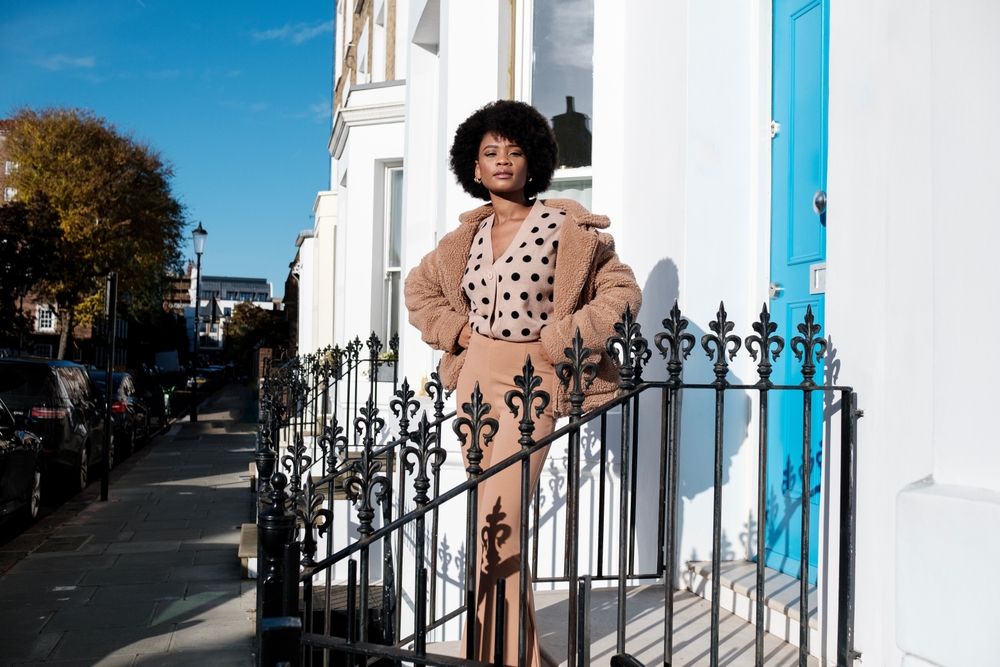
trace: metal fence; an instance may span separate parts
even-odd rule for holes
[[[569,422],[544,438],[533,439],[534,421],[550,399],[529,359],[504,403],[519,418],[521,452],[484,470],[481,457],[499,428],[477,388],[457,413],[444,414],[444,392],[436,373],[425,386],[427,410],[416,420],[421,404],[408,380],[398,378],[396,340],[385,355],[377,338],[273,364],[263,382],[257,456],[259,505],[258,631],[261,664],[385,664],[455,665],[514,664],[499,642],[492,664],[473,660],[480,630],[475,621],[476,589],[478,485],[511,466],[521,466],[520,599],[525,599],[529,562],[538,573],[541,488],[530,498],[529,457],[562,438],[567,443],[563,571],[533,581],[568,583],[566,663],[571,667],[590,664],[589,601],[592,581],[617,581],[617,646],[612,665],[641,665],[628,651],[627,593],[630,583],[661,580],[664,584],[663,664],[673,664],[675,578],[679,570],[678,519],[683,395],[705,391],[714,397],[710,665],[719,665],[725,400],[734,391],[756,397],[758,474],[757,515],[762,523],[767,514],[769,420],[772,394],[801,396],[801,534],[799,588],[799,664],[805,666],[809,650],[809,563],[813,458],[813,427],[824,416],[811,413],[816,393],[839,399],[840,449],[837,627],[837,664],[846,667],[852,663],[854,540],[854,395],[850,387],[817,382],[817,367],[828,348],[810,309],[787,345],[799,363],[800,384],[778,386],[771,381],[773,366],[786,346],[765,306],[745,340],[736,335],[723,305],[698,342],[676,304],[652,342],[666,361],[666,380],[645,382],[641,376],[653,353],[628,307],[604,349],[619,369],[621,395],[595,410],[583,412],[584,390],[596,376],[598,353],[584,347],[579,332],[555,372],[570,395]],[[439,515],[446,503],[465,501],[464,597],[451,608],[439,608]],[[644,568],[637,561],[637,461],[642,446],[658,463],[656,563]],[[581,574],[581,445],[583,433],[593,434],[597,450],[595,558],[586,574]],[[427,634],[465,613],[466,656],[457,658],[427,653]],[[442,490],[441,467],[448,455],[442,445],[453,434],[467,447],[464,480]],[[526,617],[505,618],[503,579],[496,590],[495,632],[516,623],[519,637],[518,666],[525,663]],[[712,362],[712,382],[685,382],[685,361],[699,343]],[[742,347],[757,363],[757,383],[731,383],[730,365]],[[658,442],[640,438],[640,398],[657,398]],[[352,501],[357,534],[333,535],[336,498]],[[755,595],[756,665],[764,665],[765,595]],[[756,591],[764,591],[767,533],[763,528],[756,531]],[[413,629],[403,634],[404,571],[413,608],[404,623]],[[617,526],[606,517],[617,485]],[[334,566],[347,562],[346,584],[333,576]],[[606,457],[617,444],[617,482]],[[606,560],[606,551],[617,540],[617,558]],[[612,413],[619,432],[609,435]],[[386,427],[389,412],[395,428]]]

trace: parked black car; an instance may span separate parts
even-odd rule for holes
[[[0,517],[6,517],[19,510],[25,511],[29,520],[34,520],[38,514],[41,495],[42,449],[41,440],[31,432],[19,428],[13,416],[4,404],[0,400]]]
[[[142,397],[137,391],[132,376],[127,373],[113,373],[112,397],[111,410],[114,423],[114,433],[118,456],[134,453],[137,443],[146,444],[149,436],[149,410]],[[90,376],[101,398],[106,396],[106,372],[91,370]]]
[[[29,429],[41,439],[46,473],[51,469],[70,473],[70,481],[74,489],[84,489],[90,479],[90,470],[101,462],[104,437],[104,403],[83,366],[71,362],[49,359],[3,358],[0,362],[0,400],[4,401],[19,426],[26,424],[28,419],[32,420]],[[114,442],[112,438],[110,458],[113,463]]]

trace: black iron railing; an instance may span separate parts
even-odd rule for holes
[[[444,393],[436,373],[424,387],[428,397],[421,403],[407,380],[398,381],[396,341],[387,359],[377,338],[273,365],[263,383],[257,462],[261,493],[258,610],[262,666],[279,659],[295,664],[351,664],[362,659],[430,665],[514,664],[498,641],[492,664],[474,661],[478,629],[475,616],[479,484],[512,466],[521,465],[520,600],[526,599],[529,562],[537,574],[540,533],[540,487],[531,502],[529,460],[532,454],[566,438],[565,539],[561,574],[533,578],[537,582],[568,582],[567,665],[590,665],[589,600],[591,581],[617,581],[617,639],[612,664],[640,665],[628,652],[627,589],[630,583],[660,579],[665,583],[664,664],[673,664],[674,585],[679,566],[677,537],[682,416],[681,401],[685,391],[714,394],[710,665],[719,665],[725,406],[726,395],[735,391],[756,396],[758,415],[758,472],[755,623],[757,665],[764,665],[765,567],[770,395],[791,392],[802,396],[802,471],[799,622],[799,665],[805,665],[809,650],[809,542],[812,451],[813,394],[839,395],[841,461],[837,617],[837,665],[849,666],[853,655],[854,487],[854,396],[850,387],[816,383],[817,367],[828,347],[809,309],[788,346],[800,363],[801,383],[778,386],[771,381],[772,365],[786,347],[765,306],[746,341],[737,336],[723,305],[699,342],[676,304],[653,342],[666,361],[666,380],[645,382],[641,377],[652,353],[628,307],[604,349],[619,369],[621,395],[596,409],[583,413],[584,391],[597,374],[596,353],[585,347],[578,333],[555,372],[570,396],[569,422],[536,442],[533,423],[550,400],[529,359],[504,402],[519,420],[521,452],[484,470],[480,464],[499,427],[477,387],[457,413],[444,414]],[[438,609],[439,511],[464,495],[466,508],[463,602],[450,609]],[[639,444],[656,455],[658,466],[656,559],[652,568],[637,565],[636,527]],[[596,561],[593,571],[580,575],[581,448],[584,429],[598,434]],[[461,658],[427,654],[427,634],[465,613],[466,654]],[[610,414],[620,415],[617,535],[605,525],[613,475],[608,463]],[[440,469],[446,458],[444,434],[453,431],[466,449],[464,481],[442,490]],[[495,596],[495,637],[516,622],[518,630],[518,665],[524,665],[527,617],[505,618],[505,582],[500,580]],[[640,440],[640,397],[659,393],[659,441]],[[698,343],[712,362],[712,382],[694,383],[683,380],[685,361]],[[757,364],[757,383],[731,383],[730,365],[743,345]],[[335,502],[340,493],[354,504],[355,534],[333,535]],[[404,570],[412,567],[411,612],[405,620],[413,632],[403,633]],[[289,633],[301,633],[297,651],[276,652],[274,646],[288,646]],[[618,538],[617,563],[605,563],[605,548]],[[333,568],[347,563],[346,584],[338,584]],[[396,429],[388,429],[383,414],[392,413]],[[372,550],[381,550],[381,567],[373,563]],[[413,423],[422,404],[427,407],[418,422]],[[318,538],[325,554],[317,559]]]

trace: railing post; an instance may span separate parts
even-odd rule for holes
[[[577,652],[580,638],[577,632],[577,595],[579,532],[580,428],[576,427],[569,435],[567,468],[567,523],[564,556],[564,574],[569,580],[568,608],[569,612],[567,654],[569,667],[575,667],[578,657]],[[578,423],[583,415],[584,386],[589,387],[598,375],[598,367],[596,363],[587,360],[592,354],[590,349],[584,346],[579,328],[577,328],[571,347],[564,350],[569,362],[561,362],[555,366],[556,374],[564,386],[569,388],[571,408],[569,414],[571,423]]]
[[[630,524],[629,500],[630,490],[630,456],[635,456],[637,452],[631,451],[633,425],[631,411],[633,401],[627,400],[622,403],[622,417],[620,467],[620,501],[619,520],[618,605],[616,654],[624,654],[626,646],[626,576],[630,555],[631,536],[626,537],[626,526]],[[640,326],[634,320],[630,304],[626,304],[622,319],[614,325],[616,335],[606,340],[606,350],[610,357],[616,361],[619,367],[619,388],[623,393],[634,388],[637,371],[641,372],[641,365],[650,355],[647,342],[641,335]],[[570,590],[574,591],[578,583],[571,579]],[[572,592],[570,606],[575,602]]]
[[[401,449],[400,456],[401,468],[410,473],[416,472],[413,483],[416,494],[414,500],[416,507],[420,509],[426,506],[430,500],[427,494],[431,487],[429,473],[436,477],[446,458],[446,452],[438,443],[436,430],[431,427],[424,412],[416,432],[406,436],[412,442]],[[425,563],[425,515],[419,515],[416,520],[416,528],[414,538],[414,551],[417,580],[416,585],[417,593],[414,630],[415,644],[418,656],[424,657],[426,650],[426,632],[427,578],[428,574]]]
[[[272,489],[268,495],[268,506],[260,513],[258,521],[259,551],[260,556],[258,570],[258,627],[261,640],[261,650],[263,655],[265,640],[263,633],[263,618],[282,617],[285,545],[292,539],[296,518],[285,510],[286,497],[284,490],[287,483],[285,476],[277,471],[270,479]]]
[[[709,359],[714,361],[713,370],[716,377],[712,384],[715,388],[716,399],[715,403],[713,499],[712,566],[712,583],[710,649],[710,667],[719,666],[721,589],[721,544],[722,520],[725,394],[730,384],[727,378],[729,367],[726,356],[731,362],[742,345],[741,338],[731,333],[735,324],[730,322],[724,305],[721,301],[714,321],[709,323],[710,333],[702,336],[701,344]]]
[[[487,416],[491,410],[491,404],[483,402],[483,397],[477,381],[469,403],[463,403],[461,409],[468,417],[455,418],[453,429],[463,448],[469,443],[465,456],[467,463],[466,470],[470,479],[476,479],[482,472],[483,448],[489,445],[499,428],[498,420]],[[478,486],[469,489],[467,494],[465,582],[466,630],[465,628],[466,653],[465,658],[474,660],[476,652],[476,626],[477,608],[476,581],[479,565],[476,546],[478,534]]]
[[[797,325],[797,329],[803,335],[794,337],[791,341],[790,346],[795,358],[802,361],[801,371],[803,379],[800,385],[803,392],[802,484],[799,606],[800,610],[799,629],[799,667],[806,667],[808,661],[809,643],[809,544],[810,531],[812,414],[812,393],[816,386],[813,379],[816,372],[816,363],[821,361],[827,348],[826,340],[818,336],[822,326],[816,323],[810,306],[807,306],[804,323]]]
[[[278,667],[283,664],[292,667],[300,667],[301,663],[300,655],[301,651],[300,644],[302,633],[302,622],[297,616],[268,618],[261,620],[262,630],[262,639],[260,649],[260,667]]]
[[[773,384],[770,378],[772,371],[772,361],[776,361],[785,344],[783,337],[773,335],[778,327],[771,319],[765,302],[758,321],[751,325],[756,333],[746,338],[746,347],[752,359],[756,360],[758,351],[761,356],[758,365],[759,386],[758,441],[758,486],[757,509],[758,524],[756,548],[757,552],[755,616],[755,667],[763,667],[765,658],[764,648],[765,618],[765,569],[767,494],[767,454],[769,438],[769,392]]]

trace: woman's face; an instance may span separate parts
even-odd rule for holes
[[[527,160],[524,151],[515,143],[494,134],[487,133],[483,138],[480,145],[478,157],[475,164],[475,175],[490,192],[496,194],[509,194],[523,191],[529,177]]]

